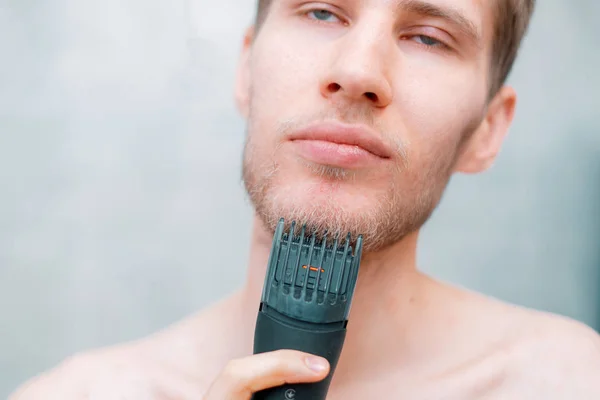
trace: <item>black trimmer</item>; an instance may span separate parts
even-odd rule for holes
[[[305,225],[298,234],[295,221],[286,232],[284,221],[281,218],[275,231],[256,325],[254,341],[254,354],[284,349],[298,350],[326,358],[330,364],[330,372],[324,380],[314,383],[288,384],[253,394],[253,400],[325,400],[345,340],[348,317],[357,279],[362,249],[362,236],[358,236],[353,250],[350,233],[344,239],[327,237],[327,233],[320,234],[306,232]]]

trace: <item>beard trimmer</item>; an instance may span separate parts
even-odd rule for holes
[[[330,371],[325,379],[315,383],[288,384],[258,392],[253,395],[252,400],[325,400],[344,343],[352,298],[355,290],[362,250],[362,236],[358,236],[353,250],[350,233],[342,242],[339,237],[329,238],[325,232],[318,239],[316,233],[308,234],[303,225],[300,233],[296,235],[296,223],[292,222],[289,230],[285,231],[284,219],[280,219],[275,231],[256,324],[254,340],[254,354],[286,349],[301,351],[326,358],[330,364]]]

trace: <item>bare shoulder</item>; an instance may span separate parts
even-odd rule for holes
[[[135,345],[131,344],[111,348],[90,350],[72,355],[67,358],[54,367],[32,378],[20,386],[9,399],[20,400],[39,399],[51,397],[71,399],[79,398],[79,393],[91,391],[93,387],[115,377],[122,377],[142,374],[142,370],[136,367],[144,362],[141,354],[135,350]]]
[[[472,347],[480,342],[484,343],[483,352],[487,354],[488,365],[494,382],[491,399],[564,400],[574,400],[600,399],[600,335],[590,327],[573,319],[551,313],[534,310],[508,303],[473,292],[463,290],[457,292],[462,298],[469,329],[476,327],[478,334],[468,342]]]
[[[600,335],[589,326],[565,317],[534,311],[522,310],[518,319],[520,326],[514,328],[520,332],[510,351],[507,380],[503,390],[507,398],[548,399],[600,399]]]
[[[167,398],[193,398],[192,395],[197,395],[200,389],[197,382],[178,369],[174,365],[160,362],[157,353],[150,343],[142,340],[138,342],[106,348],[87,351],[70,356],[53,368],[25,382],[11,395],[10,400],[60,399],[64,400],[130,398],[160,399]]]
[[[214,337],[207,337],[208,330],[203,328],[214,313],[213,306],[151,335],[132,342],[99,349],[89,350],[70,356],[55,367],[23,383],[8,399],[17,400],[59,399],[63,400],[137,398],[150,400],[198,398],[209,383],[211,375],[205,373],[205,365],[213,363],[210,349],[220,346],[206,346],[206,343],[214,343]]]

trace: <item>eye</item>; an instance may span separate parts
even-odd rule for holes
[[[443,43],[429,36],[423,35],[417,35],[413,37],[420,43],[427,46],[432,47],[443,47],[444,45]]]
[[[338,17],[334,14],[327,10],[322,9],[318,10],[313,10],[308,12],[309,17],[310,17],[316,20],[326,22],[336,22],[340,21]]]
[[[445,49],[449,47],[445,43],[430,36],[424,35],[411,35],[403,38],[403,39],[416,41],[419,44],[428,48],[436,48]]]

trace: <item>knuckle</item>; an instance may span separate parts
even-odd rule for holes
[[[294,350],[276,350],[275,354],[277,358],[278,362],[283,363],[277,366],[288,366],[293,363],[297,363],[301,361],[304,353]]]
[[[302,357],[303,353],[292,350],[280,350],[274,352],[271,364],[271,374],[281,380],[285,380],[291,377],[289,375],[294,375],[301,370]]]
[[[223,369],[221,374],[224,379],[228,381],[235,381],[241,378],[241,363],[239,359],[235,359],[227,362],[227,363]]]
[[[274,357],[280,360],[285,359],[290,359],[296,356],[296,352],[295,350],[283,349],[278,349],[280,350],[276,350],[271,353]]]
[[[222,369],[217,380],[222,384],[231,388],[251,386],[253,385],[252,381],[262,379],[267,375],[282,382],[289,378],[291,374],[295,374],[299,370],[298,366],[301,361],[303,353],[298,351],[283,349],[241,359],[233,359],[227,362]]]
[[[276,373],[281,374],[285,374],[291,365],[296,362],[296,360],[288,355],[284,354],[283,353],[281,357],[277,357],[274,362],[274,369]]]

